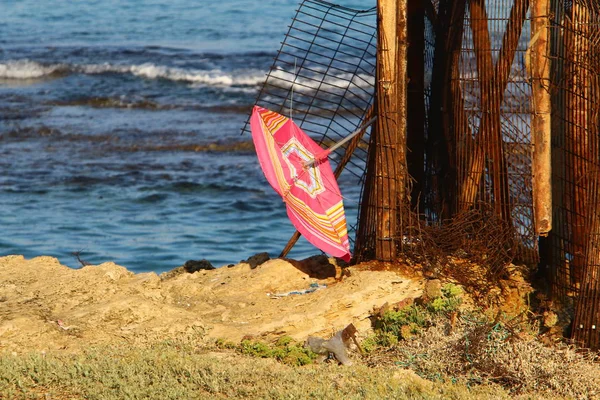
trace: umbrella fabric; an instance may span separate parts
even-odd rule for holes
[[[311,243],[324,252],[348,261],[351,257],[349,246],[346,221],[341,194],[327,157],[329,152],[323,149],[307,135],[290,119],[277,113],[255,105],[250,121],[252,135],[260,165],[268,181],[286,204],[288,217],[299,232]]]

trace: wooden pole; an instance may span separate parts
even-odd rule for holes
[[[466,0],[453,1],[452,0],[439,1],[438,13],[426,6],[426,13],[434,25],[436,37],[432,72],[431,95],[429,100],[428,121],[428,130],[426,148],[428,168],[438,171],[444,171],[443,174],[435,174],[430,184],[434,191],[435,201],[435,212],[438,221],[450,219],[456,210],[456,202],[457,156],[459,149],[456,132],[468,131],[462,136],[472,138],[469,126],[466,122],[463,103],[462,90],[458,81],[458,64],[462,45],[466,6]]]
[[[397,27],[398,7],[397,0],[378,0],[378,37],[376,98],[378,119],[376,129],[375,150],[375,182],[374,189],[376,193],[374,200],[376,201],[375,252],[375,258],[384,261],[393,261],[396,257],[394,238],[396,231],[396,219],[394,213],[397,207],[397,200],[394,195],[397,188],[394,154],[397,149],[397,142],[394,134],[399,124],[397,110]]]
[[[548,0],[532,0],[531,7],[531,41],[526,56],[526,61],[531,79],[532,85],[533,112],[532,119],[532,141],[533,147],[532,173],[534,216],[536,236],[547,236],[552,227],[552,187],[551,164],[551,112],[550,81],[549,30],[549,19],[550,5]]]
[[[376,206],[375,249],[375,258],[384,261],[395,261],[397,253],[396,240],[398,231],[399,203],[405,200],[405,183],[404,179],[406,160],[405,154],[406,132],[406,117],[405,110],[406,100],[406,0],[378,0],[378,37],[376,98],[377,106],[377,120],[375,144],[375,186],[374,184]]]
[[[356,242],[355,255],[357,262],[375,259],[386,262],[396,261],[398,249],[401,245],[402,228],[404,223],[403,212],[409,203],[406,151],[407,45],[407,0],[378,0],[378,38],[375,110],[377,117],[377,121],[371,133],[366,179],[363,188],[358,231]]]

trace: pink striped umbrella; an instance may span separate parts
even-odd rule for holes
[[[322,148],[305,133],[290,119],[277,113],[255,105],[250,121],[252,135],[260,165],[268,181],[286,204],[288,217],[299,232],[312,244],[326,253],[349,261],[351,257],[349,246],[346,221],[341,193],[327,157],[330,151]]]

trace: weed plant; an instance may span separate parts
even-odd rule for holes
[[[373,317],[374,336],[367,339],[363,344],[366,350],[369,351],[379,346],[387,347],[396,345],[399,340],[410,340],[423,334],[424,330],[433,324],[434,320],[442,316],[446,316],[457,311],[462,302],[462,289],[458,286],[450,283],[445,285],[441,288],[441,296],[424,302],[411,304],[403,307],[397,310],[389,310],[380,315]]]
[[[222,348],[233,349],[244,355],[261,358],[271,358],[289,365],[297,366],[312,364],[317,357],[317,355],[309,349],[304,347],[301,343],[298,343],[288,336],[282,336],[273,344],[269,344],[264,342],[245,339],[238,345],[221,339],[216,342],[217,347]]]

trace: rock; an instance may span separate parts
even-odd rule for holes
[[[413,305],[415,301],[414,302],[414,298],[409,297],[404,299],[403,299],[394,306],[395,311],[396,310],[400,310],[406,307]]]
[[[185,271],[189,273],[193,273],[202,270],[214,270],[215,268],[208,260],[204,259],[198,261],[196,260],[190,260],[186,261],[183,267]]]
[[[186,273],[186,272],[183,266],[181,266],[173,269],[174,270],[164,272],[159,275],[161,276],[159,276],[161,280],[165,280],[170,279],[182,274]]]
[[[324,339],[319,337],[309,336],[307,339],[305,347],[309,348],[310,350],[316,354],[323,355],[327,355],[330,351],[322,346],[327,341]]]
[[[336,264],[341,268],[345,268],[349,267],[350,264],[342,259],[334,256]]]
[[[266,252],[261,252],[263,253],[258,253],[245,260],[240,261],[249,264],[251,269],[254,269],[265,262],[270,260],[270,255]]]
[[[334,278],[336,275],[336,269],[327,256],[323,255],[315,255],[299,261],[287,259],[292,265],[308,275],[312,278],[321,279]]]
[[[319,355],[327,355],[331,352],[337,361],[344,365],[351,366],[352,362],[348,356],[347,349],[349,345],[351,337],[357,332],[352,323],[345,329],[337,332],[333,337],[328,340],[317,337],[309,336],[306,342],[306,347],[310,348],[310,350]]]

